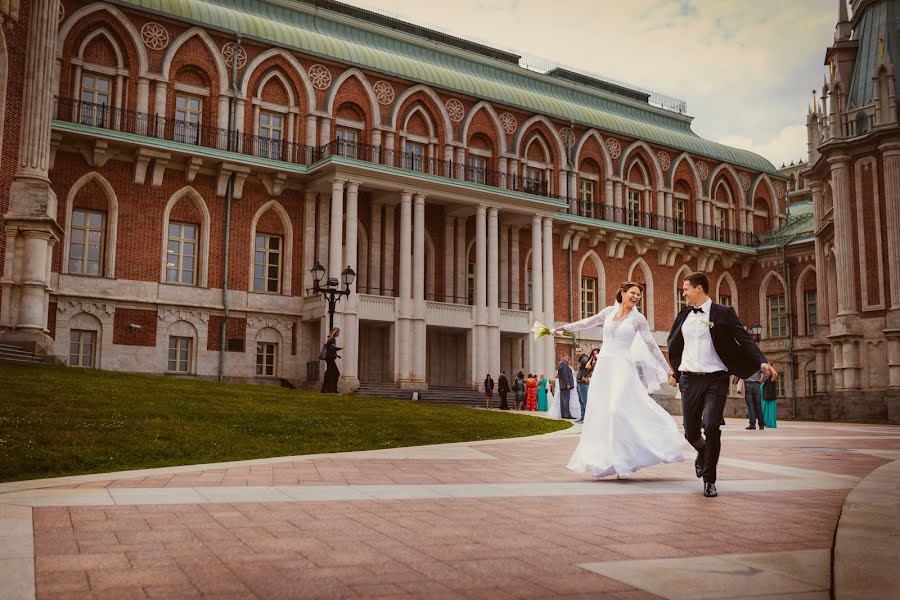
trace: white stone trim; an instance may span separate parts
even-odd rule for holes
[[[443,102],[432,89],[422,84],[411,87],[405,91],[395,100],[388,124],[395,129],[397,129],[400,108],[401,108],[405,101],[415,93],[421,91],[433,101],[436,109],[443,121],[446,134],[448,137],[452,136],[453,126]],[[447,139],[442,141],[446,143]]]
[[[549,131],[552,141],[556,143],[559,159],[558,169],[561,171],[565,169],[564,161],[567,161],[567,153],[559,133],[556,128],[547,118],[542,115],[535,115],[529,119],[518,128],[512,150],[516,157],[523,161],[527,158],[527,143],[525,146],[526,152],[522,152],[525,134],[529,132],[531,125],[539,122],[545,125]],[[548,150],[546,158],[552,159]],[[534,135],[529,138],[529,143]]]
[[[257,103],[261,105],[271,105],[280,107],[284,107],[284,105],[263,100],[261,94],[265,86],[271,79],[276,78],[279,80],[289,96],[289,107],[296,108],[297,104],[295,92],[292,85],[278,69],[272,69],[259,79],[253,98],[253,103]]]
[[[73,12],[63,23],[59,31],[56,54],[57,61],[62,61],[67,39],[76,23],[86,16],[98,11],[105,11],[117,21],[128,33],[138,56],[138,76],[147,77],[149,69],[147,53],[140,34],[133,24],[117,7],[104,3],[94,3],[83,7]]]
[[[205,30],[199,27],[194,27],[185,31],[170,44],[164,56],[161,66],[161,74],[166,81],[170,81],[174,80],[174,74],[170,73],[173,60],[184,43],[194,36],[198,36],[211,53],[213,61],[216,67],[219,85],[219,94],[225,94],[229,93],[228,72],[222,53]]]
[[[619,159],[619,163],[621,170],[618,176],[625,182],[625,166],[628,162],[631,153],[638,148],[643,148],[649,157],[649,161],[655,172],[655,186],[657,190],[663,190],[665,181],[663,173],[654,152],[647,143],[641,140],[637,140],[623,150]],[[654,182],[648,182],[648,185],[653,186]],[[631,166],[629,163],[629,170]]]
[[[423,143],[438,143],[435,132],[436,128],[432,118],[424,108],[420,105],[414,105],[407,113],[404,119],[402,128],[400,130],[401,139],[406,138],[414,141],[418,139],[427,140]],[[422,136],[408,133],[408,123],[412,116],[417,112],[422,114],[429,129],[428,138],[423,138]]]
[[[73,204],[78,192],[89,182],[96,181],[105,193],[107,201],[106,222],[104,245],[103,271],[101,278],[115,279],[118,208],[117,197],[111,184],[95,170],[79,178],[72,186],[69,191],[66,202],[66,217],[62,251],[62,261],[60,272],[68,275],[68,263]],[[74,274],[80,276],[84,274]]]
[[[83,65],[89,65],[92,67],[108,67],[108,65],[101,65],[89,62],[84,59],[84,51],[89,43],[99,36],[105,37],[112,47],[116,55],[117,62],[116,69],[123,69],[125,65],[122,50],[113,35],[104,27],[94,30],[83,39],[76,53],[76,57],[81,60]],[[115,74],[119,74],[118,70]]]
[[[362,72],[358,68],[354,67],[345,71],[333,81],[325,101],[325,110],[329,115],[334,116],[334,104],[336,100],[337,94],[342,84],[350,78],[354,77],[359,80],[364,89],[369,100],[372,122],[373,127],[382,125],[381,120],[381,112],[374,88]]]
[[[198,264],[196,270],[197,279],[194,285],[201,288],[208,288],[208,280],[210,221],[210,215],[206,204],[199,192],[190,186],[185,186],[173,194],[168,201],[164,209],[162,223],[162,239],[160,269],[160,283],[166,283],[166,272],[168,237],[168,229],[171,211],[178,202],[185,198],[191,199],[201,214],[200,235],[198,242]]]
[[[793,311],[797,314],[798,336],[802,336],[806,335],[807,327],[806,316],[806,307],[804,285],[806,280],[811,272],[815,278],[817,272],[814,263],[806,266],[797,278],[796,283],[796,303]],[[818,314],[819,293],[817,288],[817,296],[816,301]]]
[[[758,294],[760,319],[760,324],[762,328],[761,339],[768,339],[770,334],[769,329],[770,317],[766,291],[769,284],[769,280],[774,277],[778,280],[781,285],[783,293],[785,297],[785,309],[789,312],[791,308],[788,304],[789,290],[782,276],[777,271],[770,271],[763,279],[760,286]],[[791,326],[790,321],[787,326]]]
[[[612,161],[607,147],[605,141],[597,130],[592,128],[584,133],[573,149],[574,165],[577,170],[581,162],[581,153],[584,146],[590,138],[595,138],[598,142],[604,162],[604,175],[607,179],[612,176],[614,172]]]
[[[462,122],[460,128],[460,141],[468,147],[469,127],[476,114],[482,109],[486,111],[496,129],[497,136],[499,147],[498,152],[501,156],[507,152],[506,135],[505,131],[498,115],[492,105],[483,99],[471,107]]]
[[[198,96],[201,96],[205,101],[210,95],[210,88],[206,87],[193,85],[176,81],[175,80],[173,87],[176,92],[181,92]]]
[[[589,260],[595,265],[598,275],[597,297],[595,301],[597,312],[609,304],[606,295],[606,275],[604,266],[602,260],[594,250],[590,250],[584,254],[579,263],[577,271],[577,286],[579,291],[577,303],[578,311],[581,319],[586,318],[591,315],[581,314],[581,283],[585,263]]]
[[[306,107],[307,113],[311,113],[316,107],[315,92],[308,74],[305,68],[298,62],[296,58],[281,48],[272,48],[255,57],[244,70],[243,78],[240,84],[240,94],[244,97],[248,97],[248,89],[250,80],[258,67],[264,64],[269,58],[277,56],[283,58],[295,71],[304,85],[306,94]],[[222,90],[223,94],[229,90]],[[293,86],[288,87],[293,91]]]
[[[644,282],[646,287],[644,298],[644,304],[646,312],[645,316],[649,324],[651,330],[655,330],[655,305],[654,283],[651,269],[643,258],[637,258],[631,265],[628,272],[628,281],[634,281],[633,275],[635,268],[640,268],[644,274],[645,278]]]
[[[720,277],[716,285],[716,300],[718,303],[720,296],[722,283],[725,282],[728,284],[731,294],[733,307],[738,310],[739,305],[738,288],[731,274],[726,271]]]

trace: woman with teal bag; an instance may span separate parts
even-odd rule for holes
[[[776,410],[777,388],[775,382],[770,379],[768,375],[765,375],[761,386],[761,400],[763,416],[763,420],[766,427],[777,428]]]
[[[544,374],[540,374],[540,380],[538,386],[538,400],[537,411],[548,411],[548,399],[547,392],[548,382]]]

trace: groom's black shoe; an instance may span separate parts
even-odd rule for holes
[[[705,497],[716,497],[718,494],[714,483],[704,483],[704,491],[703,493]]]
[[[703,469],[704,471],[703,464],[700,462],[696,462],[695,460],[695,472],[697,477],[699,478],[703,476]]]

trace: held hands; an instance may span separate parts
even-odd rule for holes
[[[673,387],[677,387],[678,384],[674,376],[674,374],[669,374],[668,380],[668,384]]]
[[[760,365],[760,369],[763,373],[768,375],[772,381],[777,380],[778,374],[776,370],[772,366],[767,363],[763,363]]]

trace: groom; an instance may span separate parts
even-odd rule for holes
[[[684,277],[682,288],[687,305],[677,316],[667,341],[669,358],[674,374],[669,380],[672,385],[678,384],[682,397],[685,437],[698,453],[695,463],[695,473],[704,480],[704,497],[716,497],[716,469],[721,447],[721,426],[724,422],[723,414],[729,385],[729,373],[744,379],[761,370],[775,380],[778,374],[770,365],[741,323],[732,307],[713,303],[709,296],[709,280],[705,274],[696,272]],[[701,426],[706,438],[701,435]]]

